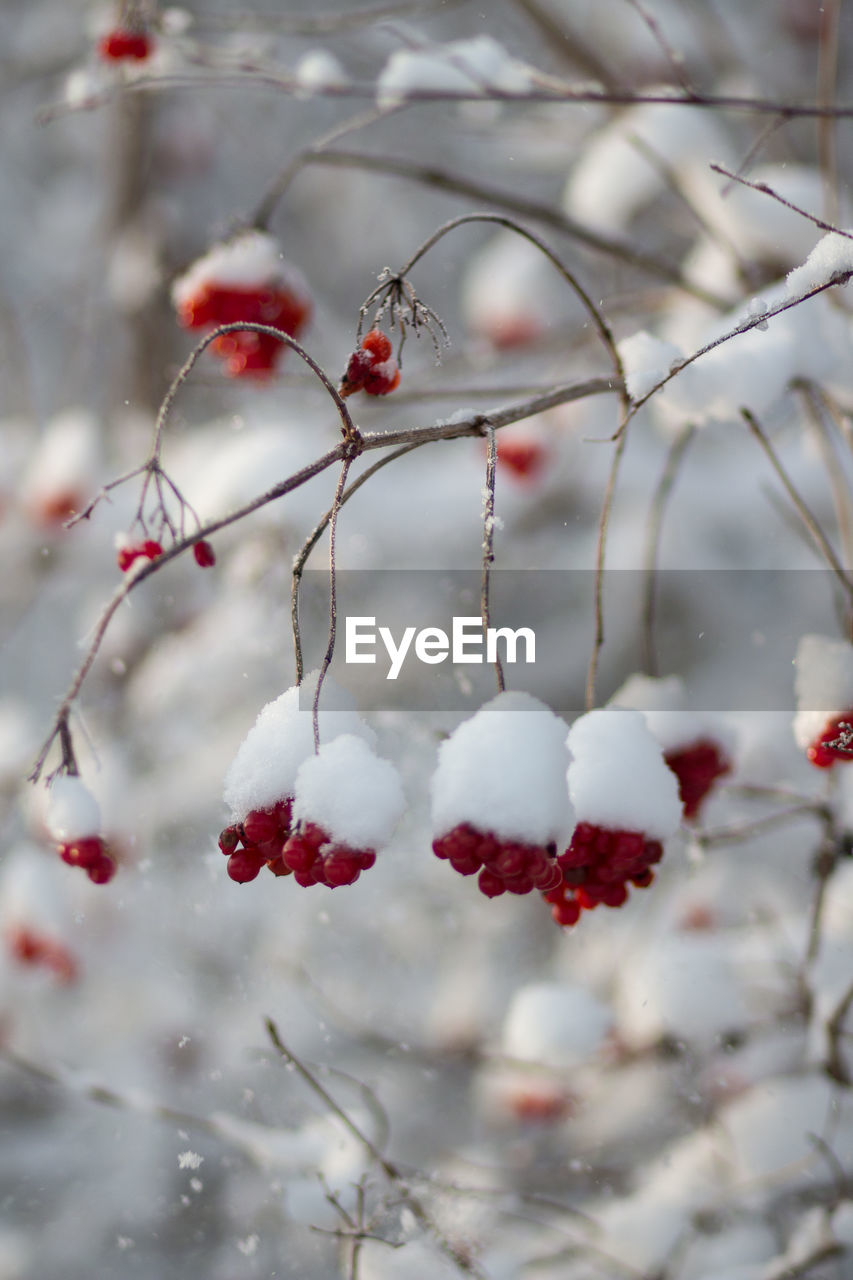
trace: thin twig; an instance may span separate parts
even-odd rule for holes
[[[594,596],[594,631],[593,644],[587,674],[585,697],[585,707],[588,712],[595,707],[595,690],[600,653],[604,643],[604,623],[603,600],[606,543],[620,464],[628,437],[627,423],[624,419],[616,437],[614,451],[605,489],[599,521],[597,539]]]
[[[264,1019],[267,1032],[273,1045],[282,1058],[293,1067],[303,1080],[361,1145],[391,1183],[395,1186],[414,1216],[420,1224],[432,1237],[443,1253],[452,1260],[463,1273],[481,1280],[487,1280],[482,1270],[469,1254],[448,1241],[418,1199],[411,1191],[402,1170],[382,1153],[367,1134],[360,1129],[315,1076],[293,1053],[283,1042],[274,1021],[268,1017]]]
[[[741,415],[764,451],[806,527],[844,590],[851,604],[853,604],[853,583],[848,577],[835,552],[823,531],[822,527],[790,480],[769,440],[751,410],[742,408]]]
[[[486,478],[484,493],[483,516],[483,553],[481,577],[481,617],[484,637],[487,642],[490,625],[490,581],[491,567],[494,561],[495,501],[497,450],[495,429],[490,425],[486,425],[487,451]],[[498,692],[503,693],[506,687],[502,661],[495,645],[495,658],[494,663]]]
[[[853,1005],[853,981],[851,983],[826,1023],[828,1049],[825,1069],[828,1075],[842,1085],[849,1087],[853,1082],[850,1069],[843,1056],[840,1043],[844,1032],[844,1024]]]
[[[815,391],[814,385],[808,382],[796,382],[793,386],[800,394],[804,403],[808,419],[813,429],[833,497],[833,502],[845,569],[853,569],[853,527],[849,489],[834,448],[831,434],[821,410],[824,406]]]
[[[639,0],[625,0],[639,16],[648,28],[654,40],[658,45],[678,82],[687,95],[692,98],[696,92],[689,78],[684,63],[684,58],[673,49],[655,17],[649,12]]]
[[[713,163],[709,166],[712,170],[738,184],[770,197],[778,203],[812,223],[819,228],[825,231],[834,233],[846,238],[853,238],[853,233],[840,228],[833,222],[827,221],[782,196],[766,183],[760,182],[756,183],[745,178],[740,174],[732,172],[717,163]]]
[[[352,460],[352,456],[347,456],[344,460],[339,477],[330,513],[329,526],[329,632],[327,646],[317,680],[312,709],[314,745],[315,754],[319,749],[320,744],[319,727],[319,706],[322,687],[333,658],[336,640],[337,620],[336,530],[341,501]]]
[[[654,635],[655,627],[657,575],[661,533],[665,508],[675,482],[680,465],[688,447],[696,432],[695,424],[688,424],[673,442],[668,452],[665,465],[651,502],[647,523],[644,568],[642,619],[644,665],[646,673],[652,677],[659,674]]]
[[[28,779],[34,783],[40,777],[49,751],[60,730],[90,671],[112,618],[127,596],[143,582],[198,541],[234,524],[293,491],[347,456],[351,447],[344,441],[298,471],[240,507],[200,528],[195,534],[169,547],[155,560],[147,562],[125,578],[103,610],[96,624],[90,646],[57,711],[50,732],[41,747]],[[386,433],[371,433],[360,436],[359,450],[416,448],[434,442],[482,435],[485,416],[477,412],[467,419]],[[497,429],[563,404],[592,395],[622,391],[611,376],[601,376],[584,382],[564,385],[522,402],[488,412],[488,421]]]
[[[552,205],[528,199],[511,192],[506,192],[462,175],[451,173],[436,166],[426,165],[395,157],[335,150],[325,150],[317,154],[308,151],[301,160],[303,165],[324,165],[353,168],[386,174],[494,205],[548,226],[571,237],[591,249],[612,256],[671,284],[716,308],[724,311],[730,304],[728,299],[685,280],[679,267],[654,253],[614,236],[610,236],[572,218]]]

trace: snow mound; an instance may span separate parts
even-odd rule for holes
[[[531,86],[531,69],[515,59],[491,36],[481,35],[468,40],[457,41],[427,49],[415,50],[400,50],[391,55],[377,81],[377,102],[380,108],[391,109],[420,94],[476,94],[496,93],[514,96],[526,93]]]
[[[56,777],[50,787],[46,818],[47,829],[52,837],[61,843],[99,834],[101,827],[101,815],[97,801],[79,777],[66,774]]]
[[[403,812],[405,803],[402,787],[397,771],[391,763],[376,756],[365,740],[352,734],[344,734],[327,743],[302,763],[296,775],[293,814],[295,821],[309,821],[321,826],[336,842],[355,849],[378,849],[387,845]]]
[[[566,986],[558,983],[537,983],[522,987],[513,997],[502,1028],[501,1045],[504,1052],[511,1057],[555,1067],[575,1066],[598,1051],[614,1020],[609,1009],[583,988]]]
[[[575,721],[568,736],[568,746],[573,758],[568,771],[569,793],[578,820],[613,830],[640,831],[651,839],[663,840],[674,833],[680,823],[682,810],[677,779],[664,762],[662,750],[639,711],[606,707],[589,713]]]
[[[318,675],[314,671],[300,686],[293,686],[261,710],[254,725],[240,746],[225,778],[224,800],[231,810],[233,821],[242,821],[251,810],[268,808],[279,800],[293,796],[298,770],[305,760],[314,753],[313,721],[311,705]],[[344,734],[353,734],[373,745],[375,736],[354,710],[325,711],[321,710],[318,718],[321,744]],[[332,687],[328,677],[323,686],[327,696],[340,706],[344,697],[343,691]]]
[[[470,719],[464,722],[440,747],[437,768],[432,781],[432,816],[434,832],[440,836],[465,823],[503,839],[543,845],[566,842],[573,825],[565,778],[568,756],[565,744],[567,725],[545,705],[526,693],[502,693],[485,705]]]

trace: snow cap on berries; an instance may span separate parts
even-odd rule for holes
[[[566,842],[574,824],[565,781],[569,756],[566,747],[567,725],[544,704],[526,693],[500,693],[456,729],[439,749],[438,765],[432,781],[432,818],[434,831],[440,836],[465,823],[505,840],[545,846],[552,842]]]
[[[626,709],[606,708],[592,711],[576,720],[568,734],[568,746],[573,758],[568,771],[569,792],[579,821],[609,829],[642,832],[650,839],[663,840],[677,830],[682,814],[677,779],[664,762],[662,750],[639,711]]]
[[[713,717],[702,715],[687,709],[687,696],[684,683],[678,675],[659,678],[633,673],[610,698],[608,706],[636,710],[643,712],[648,727],[666,754],[706,738],[714,739],[728,753],[734,750],[734,736],[728,727]]]
[[[293,795],[297,772],[301,764],[314,753],[313,720],[311,709],[318,674],[314,672],[307,676],[301,687],[295,685],[262,709],[254,725],[242,743],[226,775],[224,789],[224,799],[235,821],[242,821],[251,810],[269,808],[278,801]],[[373,745],[375,736],[354,710],[321,710],[324,696],[338,707],[346,704],[346,695],[327,677],[322,688],[319,727],[321,744],[343,734],[355,734]]]
[[[311,822],[322,828],[334,842],[355,849],[376,849],[387,845],[403,812],[405,802],[398,772],[391,763],[377,756],[365,740],[352,734],[344,734],[320,746],[319,752],[306,758],[298,769],[295,782],[293,815],[296,822]]]
[[[50,787],[46,819],[46,825],[51,836],[59,842],[68,842],[99,834],[101,824],[101,817],[98,803],[79,777],[66,774],[56,777]]]
[[[597,1051],[613,1023],[613,1015],[607,1007],[582,987],[573,987],[551,982],[528,984],[515,993],[505,1018],[501,1038],[503,1051],[511,1057],[555,1067],[574,1066]]]
[[[254,229],[240,233],[228,241],[216,245],[194,262],[172,285],[172,300],[177,310],[189,306],[196,295],[211,284],[241,288],[251,288],[273,283],[287,285],[293,293],[308,297],[308,285],[301,273],[285,261],[278,240],[266,233]]]
[[[794,735],[798,746],[804,751],[815,741],[833,718],[853,708],[853,645],[847,642],[813,634],[801,637],[795,659],[795,690],[797,710],[794,720]]]

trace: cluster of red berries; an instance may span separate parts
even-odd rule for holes
[[[73,982],[77,976],[77,964],[72,954],[60,943],[42,935],[27,926],[18,925],[7,930],[6,941],[12,957],[20,963],[35,966],[43,966],[53,971],[59,980],[64,983]]]
[[[807,759],[815,766],[823,769],[832,767],[836,763],[853,761],[853,707],[833,719],[825,728],[819,736],[807,749]]]
[[[663,857],[663,845],[657,840],[647,840],[642,832],[609,829],[582,821],[576,826],[569,848],[556,859],[563,880],[558,887],[544,893],[545,900],[551,905],[553,918],[559,925],[568,926],[576,924],[582,910],[591,910],[600,905],[619,908],[628,900],[630,883],[638,888],[647,888],[655,876],[651,868]]]
[[[123,572],[127,572],[138,560],[143,558],[152,561],[160,557],[163,553],[163,546],[158,540],[148,539],[140,543],[120,547],[117,554],[117,562],[119,569]]]
[[[339,386],[339,395],[346,397],[363,389],[367,394],[376,396],[388,394],[398,386],[400,381],[400,370],[392,354],[392,345],[388,336],[379,329],[374,328],[369,331],[362,340],[360,347],[350,355],[347,367]]]
[[[150,56],[153,46],[151,38],[145,31],[117,28],[102,36],[98,44],[99,57],[107,61],[143,61]]]
[[[670,750],[664,754],[665,763],[675,773],[679,783],[679,790],[685,820],[693,820],[697,816],[701,805],[717,779],[731,772],[732,765],[713,739],[701,739],[687,746]]]
[[[116,863],[105,842],[100,836],[92,835],[59,844],[59,857],[68,865],[84,869],[92,882],[99,885],[108,883],[116,873]]]
[[[275,876],[286,876],[291,872],[282,860],[283,849],[290,834],[292,815],[292,800],[284,798],[268,809],[251,810],[242,822],[230,825],[221,832],[218,841],[221,852],[228,857],[227,872],[231,879],[240,884],[254,880],[265,865]]]
[[[243,821],[225,828],[219,836],[219,848],[228,858],[227,873],[235,882],[244,883],[254,880],[265,865],[276,876],[293,875],[296,883],[303,887],[322,884],[332,888],[355,883],[362,871],[370,869],[375,864],[376,852],[370,849],[354,849],[335,843],[326,831],[312,822],[291,831],[292,800],[286,799],[265,810],[252,810]]]
[[[190,329],[212,329],[221,325],[245,322],[270,326],[292,337],[298,337],[310,318],[311,304],[307,297],[284,284],[271,283],[253,287],[236,287],[211,281],[177,306],[177,316],[180,326]],[[281,341],[270,334],[240,331],[219,336],[211,345],[212,351],[225,361],[225,372],[232,377],[251,376],[263,379],[271,375],[285,348]]]
[[[460,824],[447,833],[433,841],[433,851],[438,858],[445,860],[461,875],[468,876],[478,874],[478,887],[485,896],[492,898],[507,892],[523,896],[535,890],[545,892],[557,888],[563,880],[554,848],[501,840],[493,834],[480,831],[468,824]]]
[[[139,558],[144,558],[152,561],[163,555],[163,548],[160,542],[152,539],[148,539],[141,543],[124,546],[120,548],[117,554],[117,562],[119,569],[123,572],[129,571]],[[193,545],[193,555],[196,562],[201,568],[208,568],[214,566],[216,562],[215,552],[211,544],[205,540],[201,540]]]

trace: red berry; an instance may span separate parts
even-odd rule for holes
[[[521,875],[526,871],[528,862],[527,851],[525,847],[517,844],[504,844],[490,863],[491,869],[498,875],[505,879]]]
[[[318,883],[320,879],[310,870],[295,870],[293,873],[295,882],[302,887],[310,887]]]
[[[352,884],[359,878],[361,872],[360,859],[360,853],[346,848],[333,846],[332,851],[323,858],[323,870],[326,884],[330,887],[335,887]]]
[[[153,539],[149,539],[143,542],[140,553],[150,560],[154,560],[163,554],[163,547],[159,541]]]
[[[91,863],[86,867],[87,873],[91,881],[96,884],[100,885],[108,883],[113,877],[116,871],[116,864],[110,856],[105,853],[97,860]]]
[[[376,396],[386,395],[393,391],[400,384],[401,376],[395,360],[389,359],[388,361],[374,364],[365,377],[363,385],[364,391],[368,394]]]
[[[367,333],[362,340],[361,345],[362,349],[371,353],[374,359],[373,363],[387,361],[392,354],[392,344],[388,336],[382,330],[375,328]]]
[[[305,840],[304,833],[294,833],[288,839],[283,848],[281,856],[286,866],[296,873],[307,872],[313,865],[317,856],[317,849]],[[310,882],[315,884],[315,879]]]
[[[281,877],[288,876],[292,874],[291,870],[284,862],[280,854],[266,862],[267,870],[277,877]]]
[[[139,548],[127,546],[119,549],[117,555],[117,562],[119,569],[123,572],[127,572],[141,555],[142,553]]]
[[[255,879],[264,865],[264,859],[248,849],[240,849],[230,855],[227,865],[227,875],[237,883],[246,883]]]
[[[362,850],[359,854],[360,870],[369,870],[375,865],[376,859],[376,853],[372,850]]]
[[[502,878],[487,869],[483,869],[478,878],[478,886],[481,893],[490,898],[498,896],[502,894],[506,891],[506,886]]]
[[[105,855],[105,846],[100,837],[87,837],[73,841],[70,846],[66,846],[69,855],[65,860],[71,864],[87,869],[98,864]]]
[[[853,760],[853,747],[831,746],[830,743],[845,743],[847,739],[847,730],[842,726],[853,725],[853,707],[831,720],[820,735],[807,749],[807,759],[817,768],[830,768],[835,764]]]
[[[219,848],[222,853],[228,856],[236,850],[241,841],[241,836],[240,829],[236,824],[223,829],[219,836],[218,843]]]
[[[464,876],[468,876],[476,874],[482,866],[482,861],[477,855],[460,853],[451,856],[449,859],[451,866],[460,874]]]
[[[253,810],[248,813],[243,822],[243,830],[247,841],[252,844],[262,844],[275,839],[279,836],[280,830],[278,819],[272,811],[266,810]]]
[[[216,562],[215,552],[212,546],[209,542],[203,540],[194,544],[193,550],[193,554],[197,564],[202,568],[206,568],[214,566]]]
[[[152,47],[151,40],[145,32],[117,28],[102,37],[98,45],[98,52],[103,59],[113,61],[133,60],[142,61],[149,57]]]
[[[696,817],[703,801],[711,789],[716,779],[730,772],[732,766],[716,742],[710,739],[702,739],[685,747],[667,752],[664,757],[667,764],[678,778],[680,796],[683,803],[685,819],[691,820]]]

